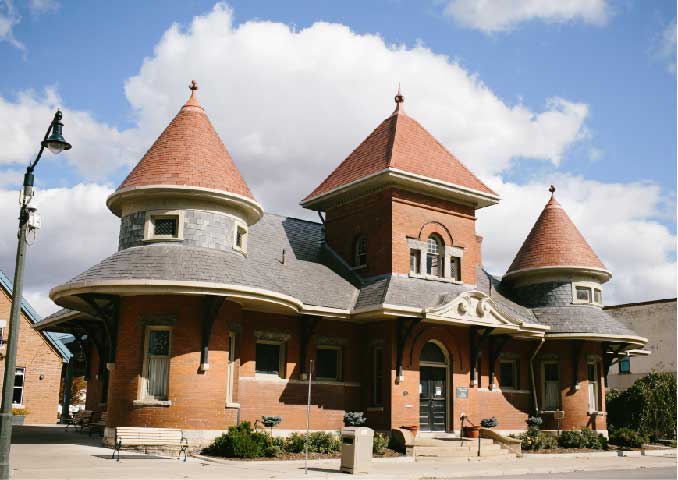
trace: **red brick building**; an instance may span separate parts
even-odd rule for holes
[[[17,348],[16,371],[13,393],[13,408],[26,409],[28,413],[24,420],[24,424],[55,424],[58,417],[59,393],[62,368],[71,356],[66,348],[54,334],[47,332],[38,332],[32,327],[42,319],[24,298],[22,304]],[[0,270],[0,387],[4,378],[4,360],[10,321],[12,281]]]
[[[308,369],[313,360],[312,429],[339,429],[345,411],[365,411],[369,425],[380,431],[411,424],[430,431],[459,431],[462,413],[476,425],[482,417],[497,416],[500,431],[524,430],[527,416],[540,412],[547,428],[554,428],[553,411],[565,411],[562,428],[590,427],[605,432],[604,376],[613,358],[644,345],[645,341],[602,311],[602,286],[611,276],[553,196],[502,280],[482,270],[482,238],[475,233],[476,210],[497,204],[500,198],[403,110],[403,96],[396,95],[396,108],[301,204],[320,213],[321,223],[263,213],[192,91],[190,99],[106,203],[121,220],[118,252],[49,293],[56,303],[67,308],[42,322],[41,329],[68,332],[81,339],[99,381],[88,383],[92,403],[107,409],[110,426],[181,427],[193,438],[206,440],[241,420],[253,421],[264,415],[281,415],[283,430],[304,429]]]

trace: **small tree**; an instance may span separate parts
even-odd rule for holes
[[[638,380],[627,390],[620,392],[612,390],[606,396],[606,409],[608,413],[608,427],[612,430],[620,428],[630,428],[650,437],[654,440],[661,438],[674,438],[676,426],[676,378],[670,373],[658,373],[654,371]]]

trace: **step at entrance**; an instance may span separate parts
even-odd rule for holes
[[[492,459],[496,460],[516,458],[515,454],[504,448],[499,444],[490,439],[480,438],[480,457],[478,454],[478,439],[445,437],[447,438],[425,437],[416,437],[414,444],[414,456],[416,461],[433,461],[447,459],[458,459],[464,461],[484,459]]]

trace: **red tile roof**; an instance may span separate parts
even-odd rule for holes
[[[118,191],[130,187],[157,185],[170,185],[199,187],[219,190],[237,194],[254,200],[253,195],[197,99],[195,93],[198,85],[192,84],[190,97],[176,116],[118,188]]]
[[[517,254],[509,268],[507,274],[523,270],[546,267],[580,267],[606,270],[606,268],[559,203],[552,195]]]
[[[398,169],[410,173],[472,189],[491,195],[497,195],[479,179],[453,155],[449,152],[423,127],[415,120],[403,112],[402,105],[402,97],[399,93],[396,97],[397,107],[391,116],[386,119],[306,198],[304,202],[388,168]]]

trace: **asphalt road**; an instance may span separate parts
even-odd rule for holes
[[[525,480],[538,479],[540,480],[545,479],[551,480],[556,479],[645,479],[677,479],[677,472],[675,468],[640,468],[642,469],[624,470],[611,470],[589,471],[562,473],[551,473],[547,475],[525,475],[513,476],[491,477],[483,477],[484,480],[495,479],[500,479],[504,480],[517,479]]]

